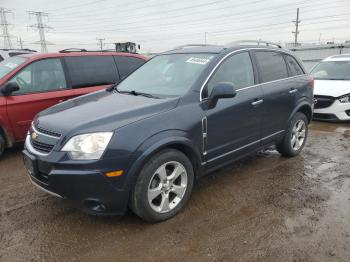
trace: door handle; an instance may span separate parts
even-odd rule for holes
[[[61,99],[57,102],[61,103],[67,100],[65,99]]]
[[[254,105],[252,106],[256,106],[262,103],[263,103],[263,99],[258,99],[260,100],[256,100],[250,104]]]
[[[295,89],[292,89],[288,92],[291,94],[293,94],[297,92],[299,90]]]

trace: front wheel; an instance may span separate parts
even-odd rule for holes
[[[302,112],[297,112],[291,120],[289,124],[288,128],[282,141],[278,144],[276,146],[278,152],[285,156],[291,157],[299,154],[305,145],[308,134],[308,120],[306,116]]]
[[[1,134],[0,135],[0,158],[1,158],[3,154],[6,147],[6,143],[5,140]]]
[[[146,163],[138,177],[131,197],[130,206],[133,211],[139,216],[145,220],[152,223],[162,221],[170,218],[176,215],[186,204],[192,192],[194,177],[193,167],[190,160],[180,151],[172,149],[168,149],[160,152],[155,155]]]

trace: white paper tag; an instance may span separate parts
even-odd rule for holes
[[[11,62],[8,63],[3,66],[5,66],[12,69],[16,68],[16,67],[19,65]]]
[[[199,64],[203,65],[207,64],[210,60],[211,59],[201,58],[191,57],[185,62],[188,63]]]

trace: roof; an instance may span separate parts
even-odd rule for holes
[[[110,55],[119,56],[123,56],[136,57],[144,60],[148,60],[149,59],[145,56],[138,54],[129,53],[117,52],[68,52],[66,53],[31,53],[19,55],[19,56],[32,59],[34,60],[46,58],[62,57],[79,56],[112,56]]]
[[[325,62],[330,61],[350,61],[350,54],[344,54],[340,55],[337,55],[331,56],[327,58],[326,57],[323,61]]]

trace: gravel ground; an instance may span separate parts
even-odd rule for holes
[[[66,201],[52,197],[34,188],[29,181],[22,163],[20,147],[9,150],[0,162],[0,261],[202,261],[350,261],[350,124],[332,124],[316,122],[312,124],[307,145],[301,155],[294,158],[284,158],[272,150],[245,159],[218,171],[200,180],[195,188],[190,201],[184,211],[171,220],[154,225],[146,224],[130,212],[125,217],[96,217],[87,215],[77,210]]]

